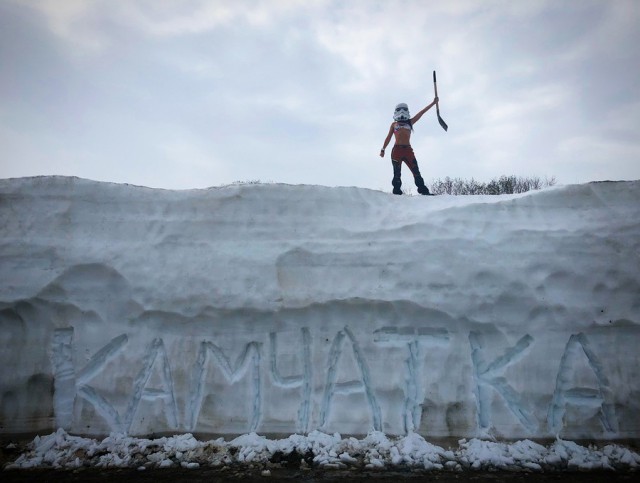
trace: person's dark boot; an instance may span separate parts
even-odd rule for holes
[[[401,184],[402,184],[401,180],[398,176],[394,176],[393,181],[392,179],[393,190],[393,194],[398,195],[402,195]]]
[[[422,177],[418,174],[415,178],[415,182],[418,189],[418,193],[422,195],[432,195],[429,190],[426,186]]]

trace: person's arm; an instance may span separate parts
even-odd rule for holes
[[[427,106],[422,110],[417,113],[411,120],[412,124],[416,123],[422,116],[425,113],[431,108],[438,102],[438,97],[435,97],[432,103]]]
[[[380,152],[380,157],[384,157],[385,151],[386,148],[390,141],[394,131],[394,123],[392,123],[389,130],[388,134],[384,142],[383,147]]]

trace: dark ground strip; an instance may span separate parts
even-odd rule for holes
[[[493,472],[475,472],[471,471],[457,472],[446,472],[415,470],[372,471],[352,470],[333,470],[313,469],[307,470],[271,469],[269,475],[263,475],[261,469],[250,469],[227,467],[223,469],[202,468],[190,470],[182,469],[157,469],[140,471],[133,469],[107,469],[55,470],[45,469],[23,470],[7,470],[2,472],[2,481],[6,483],[57,482],[92,482],[117,481],[121,483],[132,482],[165,482],[169,483],[184,482],[260,482],[265,483],[270,481],[337,482],[374,480],[379,481],[392,481],[405,480],[444,483],[477,482],[525,482],[548,483],[554,482],[573,483],[617,483],[638,481],[639,474],[635,472],[592,471],[584,472],[554,472],[538,473],[497,471]]]

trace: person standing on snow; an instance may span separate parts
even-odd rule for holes
[[[391,157],[394,175],[392,181],[393,189],[393,193],[399,195],[403,194],[401,190],[401,168],[403,160],[412,172],[419,193],[423,195],[430,195],[429,190],[425,185],[423,179],[420,174],[416,158],[410,143],[410,139],[414,124],[431,108],[438,102],[438,97],[435,97],[433,102],[420,111],[411,119],[407,104],[401,103],[397,105],[393,116],[394,120],[390,127],[389,132],[384,142],[383,147],[380,152],[380,157],[384,157],[385,150],[391,139],[392,135],[395,135],[395,143],[391,153]]]

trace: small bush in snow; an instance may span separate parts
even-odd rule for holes
[[[436,179],[431,184],[431,193],[438,195],[444,194],[455,195],[496,195],[522,193],[533,190],[537,190],[555,185],[556,183],[555,177],[542,179],[539,177],[520,177],[503,175],[486,183],[476,181],[473,177],[469,180],[458,178],[453,178],[447,177],[443,179]]]

